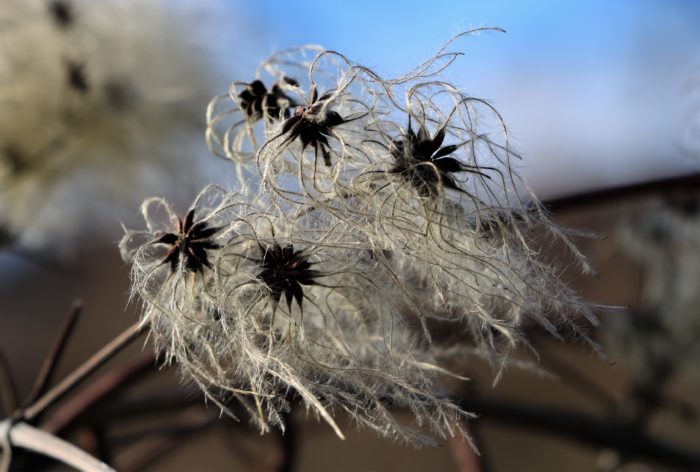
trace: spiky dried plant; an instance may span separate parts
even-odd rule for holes
[[[433,338],[434,325],[446,322],[461,334],[465,350],[494,362],[500,374],[513,348],[528,343],[523,334],[528,323],[537,323],[558,337],[565,326],[592,344],[582,325],[597,324],[591,308],[559,279],[559,269],[542,260],[534,233],[543,231],[567,244],[586,269],[586,262],[562,230],[553,224],[515,170],[506,127],[497,111],[485,100],[468,96],[438,76],[458,56],[444,47],[431,59],[404,76],[387,79],[333,51],[310,47],[287,51],[264,62],[254,81],[234,83],[228,95],[215,98],[209,106],[207,140],[215,153],[236,163],[241,185],[232,192],[210,186],[201,192],[184,219],[178,218],[163,200],[148,200],[143,207],[147,230],[128,231],[121,244],[124,259],[132,263],[133,291],[144,303],[143,321],[150,324],[155,344],[225,412],[228,398],[240,399],[263,430],[270,424],[283,427],[283,415],[297,398],[343,436],[334,419],[339,411],[387,436],[419,443],[429,440],[414,429],[398,424],[388,405],[408,407],[419,426],[427,426],[440,437],[465,433],[458,418],[471,416],[451,401],[443,383],[446,376],[460,377],[443,368],[444,355],[455,350]],[[157,206],[166,212],[159,218],[153,211]]]

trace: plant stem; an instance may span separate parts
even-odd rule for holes
[[[29,404],[35,401],[38,397],[44,393],[47,387],[51,382],[57,366],[61,359],[68,341],[76,325],[78,319],[82,310],[82,302],[76,299],[73,303],[68,315],[59,332],[44,361],[30,393],[25,400]]]
[[[133,341],[141,334],[141,330],[145,327],[141,322],[136,322],[97,352],[58,384],[30,405],[23,411],[22,418],[29,421],[34,419],[41,413],[79,385],[85,378],[100,367]]]
[[[22,422],[11,424],[8,419],[0,423],[0,430],[7,428],[8,441],[11,445],[36,452],[59,461],[82,471],[93,472],[115,471],[110,466],[96,459],[77,447],[46,432]],[[8,449],[3,451],[4,458],[9,458],[11,453]],[[9,459],[6,464],[9,468]]]
[[[127,363],[104,374],[90,385],[74,395],[60,406],[59,408],[40,424],[41,428],[53,434],[61,435],[73,426],[80,423],[81,419],[92,409],[110,399],[115,395],[147,374],[158,372],[155,368],[156,358],[153,352],[148,351]]]

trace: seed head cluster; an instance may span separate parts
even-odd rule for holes
[[[299,401],[343,436],[335,418],[341,413],[385,436],[422,444],[431,440],[419,430],[429,429],[438,438],[466,434],[460,420],[471,416],[450,399],[446,379],[463,377],[445,367],[458,351],[493,362],[498,376],[516,347],[527,344],[525,326],[538,324],[558,338],[573,331],[586,340],[585,326],[597,323],[590,307],[559,279],[559,269],[540,259],[538,234],[562,241],[586,269],[586,262],[517,175],[506,128],[498,112],[485,100],[467,95],[440,77],[460,53],[447,51],[456,37],[430,59],[402,77],[386,78],[338,53],[310,47],[284,51],[263,62],[253,80],[233,83],[228,94],[214,98],[207,109],[207,141],[214,154],[230,161],[240,183],[234,190],[210,186],[201,191],[183,218],[164,199],[147,199],[142,208],[146,229],[128,230],[120,245],[124,259],[132,264],[133,292],[144,304],[143,318],[158,348],[180,366],[183,377],[199,385],[207,397],[228,413],[230,400],[241,401],[260,428],[284,427],[283,416]],[[392,413],[394,407],[407,408],[416,420],[413,428],[399,423]],[[440,336],[447,326],[452,335],[447,341]]]

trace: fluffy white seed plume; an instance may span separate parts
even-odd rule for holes
[[[411,409],[417,420],[443,435],[459,432],[458,416],[469,416],[435,390],[434,380],[441,375],[451,375],[437,365],[424,340],[399,316],[391,302],[401,298],[397,285],[374,261],[368,251],[333,224],[324,224],[311,217],[305,222],[293,222],[260,206],[248,203],[239,195],[226,194],[211,186],[202,192],[186,215],[180,219],[161,198],[145,201],[143,211],[147,229],[127,232],[121,244],[123,257],[133,264],[134,291],[145,304],[143,321],[149,323],[155,344],[180,365],[183,375],[197,383],[212,400],[227,410],[225,400],[232,396],[247,406],[258,425],[265,430],[269,423],[283,427],[282,417],[296,396],[343,437],[333,417],[339,411],[345,411],[357,422],[392,437],[421,442],[428,440],[411,429],[399,425],[385,404],[388,400]]]
[[[387,79],[335,52],[310,47],[287,51],[264,62],[254,81],[233,83],[229,94],[215,98],[209,106],[207,140],[214,153],[234,162],[242,185],[234,193],[211,187],[202,192],[187,215],[178,220],[163,200],[148,200],[144,207],[147,230],[127,232],[121,246],[124,257],[133,264],[134,291],[144,303],[144,318],[158,347],[180,365],[183,376],[197,383],[208,397],[226,411],[231,397],[243,402],[259,427],[283,426],[283,416],[298,399],[342,436],[334,417],[344,411],[359,424],[390,437],[419,443],[428,440],[416,431],[399,425],[389,410],[393,405],[410,409],[418,425],[429,427],[439,438],[464,433],[457,418],[470,416],[456,405],[442,388],[446,376],[455,376],[440,366],[450,352],[471,353],[494,362],[499,376],[513,349],[526,344],[526,326],[537,323],[559,338],[563,328],[588,340],[584,327],[597,322],[590,307],[559,279],[559,269],[541,260],[539,233],[561,240],[587,266],[564,232],[552,223],[515,170],[506,127],[497,111],[487,101],[466,95],[438,76],[458,55],[445,49],[403,77]],[[449,325],[462,345],[444,345],[434,334]],[[151,209],[164,207],[166,215],[159,220]]]
[[[98,205],[133,204],[133,196],[163,186],[165,174],[172,183],[191,181],[196,166],[192,158],[201,124],[198,118],[212,88],[212,80],[201,58],[201,49],[180,35],[169,34],[174,30],[189,30],[186,12],[165,2],[57,0],[6,0],[3,4],[0,20],[0,219],[0,225],[17,237],[24,245],[41,246],[50,240],[54,249],[59,241],[71,241],[79,229],[95,228],[99,217]],[[86,210],[94,215],[89,225],[83,225]]]

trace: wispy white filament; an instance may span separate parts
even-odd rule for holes
[[[428,440],[415,429],[398,424],[389,407],[408,407],[418,427],[427,427],[440,438],[465,433],[458,418],[471,416],[452,401],[443,387],[446,376],[458,377],[440,365],[447,352],[459,352],[432,339],[437,326],[448,324],[459,334],[464,350],[493,362],[500,372],[513,348],[527,343],[524,334],[527,323],[539,324],[557,338],[574,331],[587,341],[584,326],[597,323],[590,307],[559,279],[559,269],[541,260],[537,233],[565,242],[586,269],[586,262],[517,175],[504,121],[487,101],[466,95],[438,76],[458,56],[444,47],[436,56],[401,78],[384,78],[334,52],[310,47],[287,51],[262,63],[258,81],[233,83],[229,94],[215,98],[208,110],[207,140],[214,153],[234,162],[239,172],[252,177],[233,192],[211,186],[202,191],[190,209],[199,228],[218,228],[206,241],[164,235],[177,233],[182,218],[161,198],[144,202],[145,231],[128,231],[121,244],[123,258],[132,263],[133,291],[144,303],[143,319],[150,322],[152,339],[210,399],[226,410],[231,397],[241,401],[263,430],[270,424],[283,427],[283,415],[297,398],[342,436],[334,419],[337,412],[346,412],[358,423],[389,437],[420,443]],[[206,246],[207,266],[192,265],[192,244]],[[269,261],[274,247],[289,257],[284,264]]]

